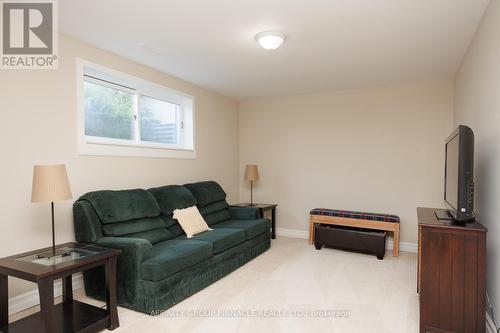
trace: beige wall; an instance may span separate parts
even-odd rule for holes
[[[60,64],[58,70],[0,71],[0,89],[1,113],[0,126],[2,153],[2,160],[0,164],[1,185],[0,196],[0,257],[50,245],[50,205],[30,203],[32,172],[33,164],[66,163],[71,184],[75,199],[89,190],[145,187],[212,179],[220,182],[229,195],[229,201],[238,199],[237,103],[233,101],[183,81],[69,38],[60,37]],[[197,160],[191,160],[77,156],[76,118],[76,56],[196,96]],[[57,243],[73,240],[72,212],[71,207],[73,200],[56,204]],[[10,290],[11,297],[34,287],[14,280]]]
[[[500,220],[499,216],[500,198],[500,1],[491,1],[489,7],[464,59],[455,81],[455,124],[462,124],[470,126],[475,131],[475,180],[476,184],[475,203],[475,208],[478,220],[489,229],[487,236],[487,287],[494,304],[496,318],[500,318],[500,263],[498,259],[500,254]]]
[[[244,164],[258,163],[261,179],[254,188],[254,199],[259,202],[278,202],[278,228],[307,230],[309,209],[319,207],[391,213],[399,215],[402,220],[402,241],[415,243],[417,239],[416,206],[442,206],[444,146],[444,141],[452,129],[452,81],[441,81],[427,83],[411,84],[316,94],[300,95],[281,98],[241,102],[239,109],[240,174],[244,169]],[[249,200],[249,184],[241,183],[241,199]]]

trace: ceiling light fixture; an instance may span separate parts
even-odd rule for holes
[[[285,35],[281,32],[277,31],[266,31],[260,33],[256,35],[255,39],[259,43],[261,47],[267,50],[275,50],[279,48],[281,46],[285,39]]]

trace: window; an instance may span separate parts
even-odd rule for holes
[[[121,156],[188,158],[195,158],[194,145],[194,98],[190,96],[144,80],[111,70],[79,59],[78,67],[79,153],[83,155],[98,155]]]
[[[177,129],[183,125],[179,125],[179,105],[145,96],[140,96],[139,99],[140,130],[141,136],[141,141],[176,145],[179,141]]]
[[[114,87],[103,85],[96,80],[85,79],[84,84],[84,90],[85,100],[84,104],[85,122],[85,136],[92,137],[110,138],[126,140],[133,140],[134,136],[134,97],[133,93],[121,90]]]

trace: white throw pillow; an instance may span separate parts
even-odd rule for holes
[[[173,213],[173,217],[177,220],[187,236],[187,238],[190,238],[197,234],[205,231],[212,230],[207,224],[201,215],[197,207],[193,206],[183,209],[176,209]]]

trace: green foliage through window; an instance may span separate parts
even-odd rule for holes
[[[84,80],[85,109],[85,136],[137,141],[134,129],[135,98],[135,94],[110,86],[88,80]],[[138,113],[140,128],[140,141],[164,144],[178,144],[178,111],[179,105],[142,95],[137,95],[138,101]]]
[[[90,136],[119,139],[130,140],[134,140],[133,133],[133,111],[134,95],[125,91],[87,81],[84,81],[84,90],[85,104],[84,108],[85,116],[85,135]]]

